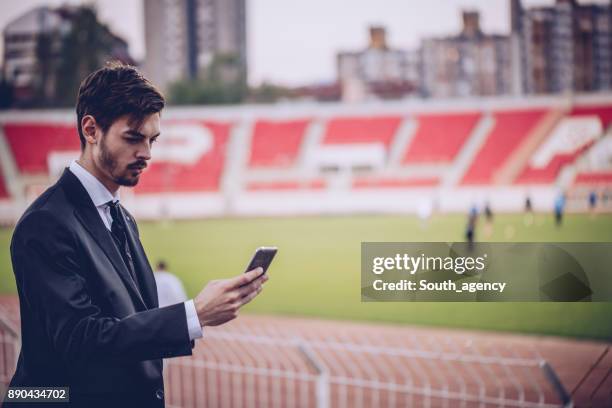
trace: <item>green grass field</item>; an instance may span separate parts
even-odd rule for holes
[[[172,222],[140,223],[141,236],[151,263],[161,258],[167,261],[172,271],[182,278],[190,296],[194,296],[210,279],[230,277],[242,271],[257,246],[274,245],[279,246],[279,253],[270,270],[271,278],[261,296],[245,308],[249,312],[307,316],[340,319],[395,322],[399,323],[559,335],[603,339],[612,337],[612,303],[361,303],[360,298],[360,242],[365,241],[462,241],[465,216],[459,215],[433,216],[425,229],[416,217],[378,216],[224,219]],[[612,216],[568,215],[562,228],[555,228],[551,215],[537,215],[534,224],[526,227],[522,215],[501,215],[496,217],[492,234],[487,241],[533,242],[537,241],[612,242]],[[15,293],[15,288],[8,249],[12,230],[0,228],[0,292]],[[481,227],[476,237],[484,241],[484,232]]]

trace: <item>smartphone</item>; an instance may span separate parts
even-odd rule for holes
[[[256,251],[246,269],[245,273],[258,267],[261,267],[263,270],[262,276],[266,272],[277,252],[277,247],[259,247]]]

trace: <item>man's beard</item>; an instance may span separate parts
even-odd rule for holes
[[[105,169],[115,183],[121,186],[126,186],[131,187],[137,185],[140,177],[129,178],[121,176],[114,175],[119,166],[117,162],[107,148],[105,142],[105,137],[102,137],[100,145],[100,155],[101,165],[103,169]]]

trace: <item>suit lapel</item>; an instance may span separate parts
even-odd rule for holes
[[[78,179],[67,168],[58,183],[62,185],[66,191],[68,197],[72,200],[75,205],[75,214],[86,230],[90,233],[94,240],[101,248],[113,265],[117,273],[127,288],[135,304],[137,309],[146,309],[146,305],[121,256],[116,246],[113,242],[110,233],[102,221],[98,212],[87,192]],[[109,273],[102,270],[98,273]]]
[[[139,239],[136,232],[135,222],[132,217],[128,216],[121,206],[119,206],[127,226],[126,231],[127,238],[133,257],[134,264],[141,288],[142,295],[148,307],[151,308],[158,307],[157,298],[157,291],[153,274]]]

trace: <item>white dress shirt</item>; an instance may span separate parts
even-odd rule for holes
[[[94,176],[85,169],[76,160],[71,162],[69,169],[79,180],[86,190],[97,209],[99,214],[107,229],[111,231],[112,219],[110,212],[110,207],[106,204],[110,201],[119,201],[119,191],[112,195],[105,186]],[[184,302],[185,307],[188,331],[190,340],[194,340],[203,336],[203,330],[199,322],[193,299]]]

